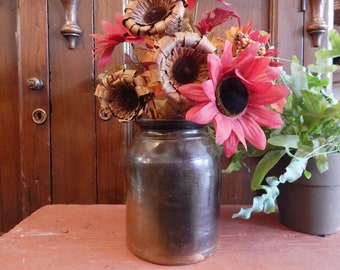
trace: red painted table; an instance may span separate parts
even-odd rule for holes
[[[185,266],[161,266],[152,264],[139,259],[129,252],[125,243],[125,206],[121,205],[49,205],[38,210],[0,238],[0,269],[4,270],[11,269],[20,270],[61,269],[116,269],[129,270],[158,269],[185,270],[190,269],[213,270],[232,269],[230,270],[254,269],[325,270],[340,269],[340,233],[324,237],[307,235],[293,231],[280,224],[277,214],[257,214],[249,220],[231,219],[232,213],[238,212],[239,206],[221,206],[220,235],[219,246],[215,253],[204,261],[199,263]]]

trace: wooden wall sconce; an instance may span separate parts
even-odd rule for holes
[[[80,2],[80,0],[61,0],[64,9],[65,17],[65,22],[61,29],[60,30],[61,34],[67,39],[69,43],[68,48],[72,50],[73,49],[75,48],[77,38],[79,37],[82,32],[82,31],[77,22],[77,12]]]
[[[309,0],[311,11],[312,18],[311,22],[307,25],[306,29],[307,31],[311,36],[314,48],[315,47],[319,47],[321,44],[321,39],[323,35],[327,32],[327,24],[324,18],[325,1],[323,0]]]

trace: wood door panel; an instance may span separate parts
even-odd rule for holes
[[[42,109],[48,114],[50,110],[49,105],[49,91],[48,87],[49,83],[48,70],[47,19],[47,4],[45,0],[27,1],[18,1],[18,44],[19,79],[19,96],[20,118],[20,126],[21,180],[20,180],[22,195],[23,213],[24,217],[28,215],[43,205],[50,203],[50,146],[49,141],[50,137],[49,115],[46,122],[40,125],[36,124],[32,121],[32,112],[37,109]],[[27,87],[27,80],[35,76],[44,82],[44,87],[39,90],[32,90]]]
[[[124,130],[124,124],[112,119],[108,121],[102,122],[99,120],[97,125],[98,153],[97,157],[98,159],[98,165],[97,169],[98,173],[97,177],[98,189],[98,203],[125,203],[125,164],[126,140],[126,136]]]
[[[50,98],[52,106],[51,115],[51,135],[52,203],[96,203],[96,169],[95,128],[94,109],[95,99],[93,95],[93,65],[91,39],[89,35],[92,31],[93,26],[92,17],[92,0],[81,0],[77,14],[78,23],[82,30],[81,36],[77,39],[75,50],[68,49],[68,41],[60,34],[60,29],[65,21],[64,10],[60,1],[48,1],[49,9],[49,44],[50,60],[49,64],[50,72]]]
[[[96,114],[97,153],[97,165],[98,203],[125,203],[125,154],[129,138],[131,135],[129,133],[130,129],[125,124],[121,123],[114,119],[106,121],[101,120],[98,114],[100,104],[97,101]],[[125,0],[121,1],[119,0],[113,1],[99,0],[94,2],[95,26],[95,32],[98,33],[105,34],[101,24],[102,20],[108,20],[114,24],[115,24],[115,16],[117,12],[123,13],[123,4]],[[122,43],[115,48],[115,49],[110,66],[105,69],[96,69],[96,75],[106,71],[107,69],[114,68],[123,61],[123,56],[124,52]]]
[[[97,185],[98,203],[125,203],[125,154],[129,136],[129,128],[127,128],[125,124],[119,122],[115,119],[111,119],[106,121],[102,120],[99,115],[100,106],[98,100],[96,103],[96,121],[97,155]],[[105,33],[101,24],[102,20],[108,20],[115,24],[115,16],[116,12],[122,12],[123,6],[121,1],[110,1],[100,0],[95,2],[94,10],[95,12],[95,32],[103,34]],[[116,47],[112,59],[111,64],[108,69],[112,68],[122,62],[124,50],[122,44]],[[106,69],[99,69],[95,66],[95,72],[96,76],[108,70]]]
[[[296,55],[299,59],[303,59],[303,45],[304,17],[304,8],[302,4],[303,1],[288,1],[272,0],[272,14],[273,18],[271,28],[272,37],[272,41],[278,49],[280,58],[290,61],[293,55]],[[290,63],[284,60],[281,62],[288,68]]]
[[[20,174],[19,170],[20,166],[19,145],[19,109],[18,102],[19,98],[18,94],[18,64],[17,53],[15,44],[16,20],[16,1],[5,0],[0,3],[0,24],[4,26],[0,32],[0,38],[1,42],[0,51],[1,58],[0,71],[1,84],[0,85],[0,142],[1,146],[0,155],[0,231],[6,231],[13,227],[22,216],[22,211],[20,193]]]

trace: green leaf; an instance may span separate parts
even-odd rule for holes
[[[251,184],[251,190],[255,190],[259,189],[264,178],[266,176],[270,169],[272,169],[282,157],[286,152],[285,150],[270,150],[264,155],[258,163],[254,171]]]
[[[308,162],[308,158],[304,157],[293,157],[290,163],[286,168],[286,172],[279,177],[279,181],[282,183],[291,182],[293,182],[300,178],[303,174],[306,168],[307,162]]]
[[[306,170],[304,172],[304,176],[308,179],[310,179],[312,175],[311,172],[310,172]]]
[[[330,64],[329,60],[333,58],[338,57],[340,56],[340,38],[339,34],[335,29],[331,29],[329,32],[329,40],[333,49],[329,49],[331,50],[325,48],[319,49],[321,50],[316,51],[315,55],[316,59],[316,65],[310,65],[309,67],[312,72],[315,72],[321,74],[331,73],[335,71],[337,69],[336,65],[330,65]]]
[[[298,61],[296,57],[294,57],[292,58],[291,69],[291,74],[295,75],[293,76],[291,76],[291,88],[294,93],[297,97],[300,97],[300,90],[303,89],[307,89],[308,87],[308,85],[305,71],[305,67],[302,66]]]
[[[268,186],[262,186],[262,187],[266,192],[267,196],[268,195],[264,201],[264,210],[263,208],[264,213],[268,214],[273,212],[275,211],[276,199],[279,194],[279,190],[277,187],[279,184],[279,182],[276,177],[268,177],[267,176],[266,181],[268,184]]]
[[[320,58],[316,60],[316,64],[310,64],[308,67],[310,71],[317,74],[321,74],[332,73],[336,71],[337,70],[337,66],[329,63],[329,58]],[[321,49],[326,51],[328,51],[325,49]],[[324,57],[323,55],[322,57]]]
[[[339,119],[340,117],[340,102],[330,107],[327,107],[324,113],[327,117],[328,118],[335,118],[335,117]],[[340,137],[340,134],[339,135]]]
[[[332,48],[331,50],[326,49],[322,49],[316,52],[315,55],[317,59],[327,59],[336,57],[340,56],[340,38],[339,34],[335,29],[331,29],[329,32],[329,40],[331,44]]]
[[[278,135],[276,136],[271,137],[268,139],[268,143],[272,145],[282,147],[288,149],[286,148],[290,148],[297,149],[300,141],[300,139],[298,135]]]
[[[241,162],[237,160],[238,161],[234,161],[230,162],[227,168],[228,169],[223,170],[222,173],[233,173],[231,172],[237,171],[242,167]]]
[[[329,83],[329,79],[328,77],[322,78],[320,78],[316,76],[314,76],[308,73],[306,73],[306,74],[308,81],[308,86],[309,88],[316,87],[327,87]],[[333,72],[333,69],[331,69],[332,71],[330,72]]]
[[[252,213],[256,213],[262,211],[267,214],[271,213],[275,211],[275,201],[278,195],[279,195],[279,190],[277,186],[281,183],[276,179],[278,178],[272,178],[270,177],[265,180],[267,181],[268,185],[264,185],[260,187],[265,191],[267,192],[265,193],[260,196],[258,196],[254,197],[252,206],[248,208],[241,208],[239,212],[234,214],[233,214],[232,218],[238,218],[249,219]]]
[[[323,155],[315,157],[316,166],[319,172],[322,173],[323,173],[329,169],[327,156],[326,155]]]
[[[337,30],[335,29],[331,29],[329,32],[329,39],[333,49],[337,54],[336,56],[340,56],[340,36]]]
[[[319,98],[313,93],[309,91],[301,91],[302,95],[304,101],[305,111],[308,111],[308,113],[313,115],[317,115],[321,113],[321,106]]]

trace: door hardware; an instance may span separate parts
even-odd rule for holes
[[[39,125],[45,123],[47,119],[47,115],[46,111],[40,108],[37,109],[32,112],[32,118],[33,122]]]
[[[104,108],[101,108],[99,111],[99,116],[102,120],[106,121],[111,119],[112,117],[112,113],[108,110]]]
[[[35,77],[33,77],[27,80],[27,87],[33,90],[39,90],[43,88],[43,81]]]

